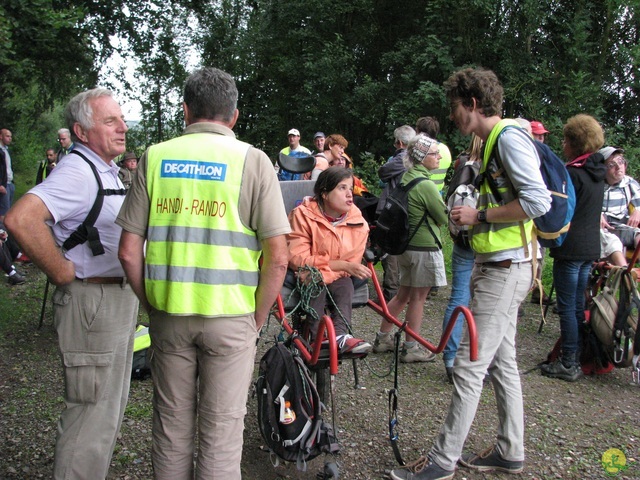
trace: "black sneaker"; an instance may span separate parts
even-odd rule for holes
[[[460,464],[470,469],[482,472],[489,471],[498,471],[513,474],[518,474],[522,472],[524,463],[523,461],[513,461],[505,460],[496,450],[494,446],[479,454],[468,453],[462,455],[459,461]]]
[[[427,458],[421,457],[422,458],[412,464],[400,469],[395,469],[391,471],[390,476],[393,480],[445,480],[452,479],[455,474],[455,470],[451,471],[443,469],[436,464],[432,462]]]
[[[23,276],[16,272],[12,275],[8,277],[8,281],[9,285],[19,285],[25,283],[26,279]]]
[[[448,382],[451,384],[453,384],[453,367],[445,366],[446,373]]]
[[[542,375],[551,378],[556,378],[571,382],[576,381],[584,375],[580,365],[573,365],[568,367],[563,364],[561,360],[556,360],[555,362],[548,364],[543,364],[541,367],[541,371]]]

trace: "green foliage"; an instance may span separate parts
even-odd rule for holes
[[[407,2],[400,5],[389,0],[322,1],[296,0],[180,0],[168,3],[157,0],[121,0],[53,2],[46,0],[27,0],[0,6],[0,123],[17,132],[16,149],[43,148],[50,140],[37,127],[41,114],[66,101],[74,92],[95,84],[98,67],[115,50],[126,60],[114,74],[123,78],[125,71],[135,69],[137,86],[125,84],[119,96],[139,99],[144,109],[138,131],[129,132],[135,150],[178,134],[182,130],[181,89],[187,74],[199,62],[227,70],[238,80],[240,118],[235,130],[239,137],[266,151],[273,158],[286,142],[286,132],[294,126],[302,132],[302,145],[310,146],[313,132],[342,133],[350,142],[349,151],[364,179],[373,178],[376,162],[368,161],[392,155],[392,130],[403,123],[413,125],[419,116],[434,115],[441,124],[441,140],[448,144],[454,157],[468,145],[449,119],[449,111],[441,86],[451,72],[466,65],[480,65],[495,70],[505,87],[504,115],[543,121],[551,133],[547,142],[557,151],[561,151],[562,124],[571,116],[583,112],[596,116],[605,126],[608,142],[623,146],[632,157],[639,147],[640,1],[614,0],[523,0],[518,2],[498,0]],[[35,129],[31,148],[21,144]],[[634,158],[630,158],[630,172],[636,172]]]
[[[370,193],[376,196],[380,195],[382,188],[377,172],[378,168],[384,163],[385,159],[379,159],[377,162],[372,153],[365,152],[360,156],[360,160],[358,164],[354,166],[354,174],[364,182]]]

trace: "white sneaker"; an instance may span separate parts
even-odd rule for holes
[[[436,356],[433,352],[428,351],[418,344],[416,343],[413,347],[407,348],[405,343],[402,349],[400,356],[400,361],[403,363],[426,362],[431,362],[435,360]]]

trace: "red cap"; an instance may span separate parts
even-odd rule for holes
[[[549,131],[545,129],[544,125],[541,122],[537,121],[530,121],[531,125],[532,133],[538,135],[542,135],[548,133],[549,133]]]

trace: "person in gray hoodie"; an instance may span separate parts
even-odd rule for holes
[[[390,191],[396,187],[406,170],[403,160],[408,143],[416,134],[415,130],[409,125],[404,125],[394,129],[394,146],[396,150],[393,156],[389,158],[387,162],[378,169],[378,175],[382,183],[385,185],[381,194],[379,200],[376,210],[376,217],[380,214]],[[388,254],[381,262],[383,267],[383,283],[382,288],[384,297],[387,302],[391,300],[396,294],[399,287],[399,279],[397,257]],[[390,345],[378,345],[378,349],[373,348],[377,353],[393,350],[393,346],[389,349]]]

